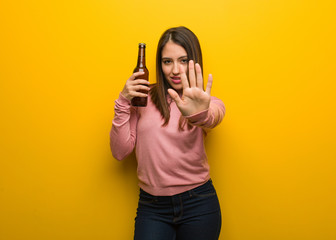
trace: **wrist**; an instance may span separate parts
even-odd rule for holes
[[[131,101],[131,97],[128,95],[130,94],[128,94],[123,91],[119,94],[124,98],[125,98],[130,101]]]
[[[118,100],[125,104],[129,105],[131,103],[131,99],[127,98],[122,91],[121,93],[120,91],[119,98]]]
[[[208,116],[209,109],[205,109],[205,110],[200,111],[191,115],[186,116],[186,118],[190,123],[194,124],[198,124],[204,121]]]

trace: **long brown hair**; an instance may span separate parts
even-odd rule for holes
[[[185,27],[181,26],[181,27],[170,28],[163,33],[159,41],[157,49],[156,60],[156,77],[157,81],[155,85],[154,84],[150,91],[151,98],[156,107],[159,111],[164,121],[165,122],[161,125],[165,127],[168,123],[170,118],[170,103],[167,102],[167,97],[168,93],[167,90],[171,87],[166,79],[162,70],[162,51],[167,42],[171,41],[179,45],[184,48],[187,53],[188,60],[192,60],[196,63],[200,64],[202,70],[203,69],[203,65],[201,48],[197,37],[192,31]],[[181,115],[179,123],[179,129],[183,131],[183,128],[186,123],[185,118]],[[189,124],[188,126],[189,130],[190,128]]]

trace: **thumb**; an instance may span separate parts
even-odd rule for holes
[[[175,90],[171,89],[168,89],[168,93],[175,102],[178,106],[179,105],[182,104],[182,100],[181,99]]]

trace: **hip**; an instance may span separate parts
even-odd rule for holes
[[[165,216],[169,219],[177,219],[181,220],[190,218],[202,215],[211,213],[220,212],[220,207],[218,198],[217,193],[213,184],[212,180],[210,180],[202,185],[193,189],[186,191],[182,193],[171,196],[154,196],[140,189],[139,199],[137,215],[158,215],[162,217]]]

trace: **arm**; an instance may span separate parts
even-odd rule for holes
[[[133,150],[135,146],[136,138],[136,134],[137,116],[136,109],[131,106],[130,100],[125,97],[121,94],[120,94],[118,99],[115,102],[115,115],[112,124],[112,128],[110,132],[110,146],[112,153],[113,157],[118,160],[122,160],[128,156]]]
[[[112,128],[110,132],[110,146],[113,156],[118,160],[122,160],[128,156],[133,150],[135,146],[136,140],[137,113],[136,108],[131,106],[131,101],[133,97],[145,97],[148,95],[138,91],[143,90],[149,90],[148,86],[144,86],[143,84],[149,85],[149,81],[141,79],[135,79],[139,77],[145,73],[141,72],[137,72],[132,74],[130,78],[127,80],[125,85],[117,100],[115,102],[115,115],[112,124]]]

